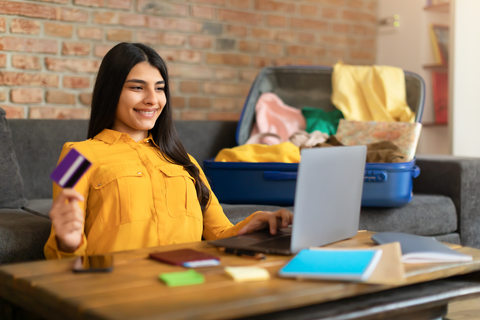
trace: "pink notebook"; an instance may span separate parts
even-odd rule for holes
[[[393,122],[374,122],[352,121],[341,119],[337,130],[336,137],[341,143],[348,146],[361,145],[365,145],[382,141],[390,141],[399,147],[401,152],[403,153],[407,162],[413,160],[420,135],[422,125],[419,123]]]

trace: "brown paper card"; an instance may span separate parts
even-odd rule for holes
[[[382,255],[375,269],[371,275],[365,283],[377,284],[392,285],[397,285],[401,284],[405,282],[405,275],[404,266],[401,260],[401,248],[399,242],[395,242],[393,243],[371,247],[371,249],[378,250],[382,249]]]

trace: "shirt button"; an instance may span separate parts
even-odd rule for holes
[[[136,173],[139,175],[141,175],[141,172]]]
[[[101,183],[99,183],[98,186],[101,186]]]

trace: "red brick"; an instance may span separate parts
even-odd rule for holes
[[[0,108],[4,109],[6,112],[6,118],[9,119],[21,119],[25,118],[25,108],[23,107],[14,106],[0,105]]]
[[[233,22],[241,23],[251,25],[260,25],[262,22],[262,16],[261,14],[239,11],[223,9],[218,9],[218,20],[222,21]]]
[[[220,82],[206,82],[204,85],[204,92],[208,94],[214,94],[222,96],[240,96],[242,97],[247,95],[249,91],[250,86],[246,84],[235,84]]]
[[[93,22],[99,24],[119,24],[119,14],[114,12],[95,12],[97,13],[93,13]]]
[[[195,36],[190,36],[189,41],[191,47],[198,48],[211,48],[213,41],[214,40],[210,37],[206,36],[194,35]]]
[[[186,93],[198,93],[200,88],[200,86],[199,82],[189,81],[182,81],[180,84],[180,91]]]
[[[5,18],[0,18],[0,32],[5,32],[6,30],[6,22]]]
[[[306,5],[301,5],[300,8],[300,14],[305,15],[311,16],[315,16],[317,13],[317,8],[316,6]]]
[[[298,36],[298,40],[299,42],[312,44],[315,43],[315,34],[305,33],[299,33]]]
[[[264,44],[264,53],[266,53],[268,55],[280,56],[284,54],[283,45],[279,44],[272,44],[268,43],[270,44]]]
[[[81,88],[89,88],[90,86],[90,80],[88,77],[72,76],[64,76],[63,81],[63,87],[66,88],[80,89]]]
[[[226,34],[230,35],[234,35],[240,37],[246,37],[247,35],[247,28],[245,27],[239,26],[229,25],[227,26],[226,27]]]
[[[3,91],[0,91],[0,101],[4,101],[6,100],[6,96],[7,96],[5,91],[1,90]]]
[[[218,80],[232,80],[237,78],[237,70],[235,69],[218,68],[214,70],[214,78]]]
[[[375,1],[371,1],[368,5],[368,9],[372,11],[376,11],[377,7],[377,2]]]
[[[184,4],[170,3],[163,0],[137,0],[137,11],[143,13],[158,15],[175,16],[188,16],[188,5]]]
[[[43,5],[28,3],[24,3],[13,1],[0,1],[0,14],[18,15],[36,18],[51,19],[57,19],[57,8],[51,6]]]
[[[375,35],[376,33],[374,28],[370,28],[365,26],[359,25],[354,25],[353,28],[353,32],[354,34],[369,35]]]
[[[94,51],[94,55],[98,57],[104,57],[107,53],[107,52],[113,48],[113,45],[96,45]]]
[[[68,38],[72,37],[73,31],[73,25],[62,24],[45,22],[44,25],[44,32],[46,36],[50,36]]]
[[[162,39],[162,35],[161,34],[157,32],[141,31],[137,31],[136,36],[136,41],[146,44],[160,44]]]
[[[169,74],[173,77],[180,77],[190,79],[212,79],[212,68],[203,66],[183,65],[173,64],[169,66]]]
[[[345,0],[307,0],[307,1],[321,4],[326,5],[332,5],[336,6],[341,7],[345,6]]]
[[[103,32],[102,28],[92,27],[84,27],[78,26],[77,29],[77,34],[80,39],[92,39],[99,40],[103,39]]]
[[[169,79],[169,87],[170,93],[174,93],[178,92],[178,86],[177,81],[175,81],[171,79]]]
[[[207,119],[213,121],[221,120],[224,121],[238,121],[240,118],[241,113],[225,113],[213,112],[209,112],[208,115]]]
[[[328,27],[328,23],[320,20],[313,20],[305,19],[291,18],[291,27],[296,28],[309,29],[322,31],[326,31]]]
[[[67,21],[78,22],[87,22],[88,20],[88,12],[83,10],[69,8],[65,8],[61,7],[63,8],[57,8],[57,20]]]
[[[373,39],[361,39],[360,42],[360,46],[363,48],[368,48],[372,49],[376,48],[376,43],[375,38],[371,38]]]
[[[190,97],[189,100],[189,106],[190,108],[201,109],[209,109],[211,104],[211,100],[210,98],[202,97]]]
[[[0,72],[0,85],[17,86],[35,86],[54,87],[58,87],[59,83],[59,79],[58,75],[52,74],[32,74],[17,72]]]
[[[41,70],[40,58],[35,56],[19,55],[13,55],[12,58],[12,65],[14,68],[21,69]]]
[[[47,103],[60,104],[67,104],[74,105],[75,103],[75,96],[72,94],[67,93],[62,91],[47,91],[46,96],[46,101]]]
[[[34,119],[89,119],[90,115],[90,108],[73,108],[55,107],[57,108],[51,107],[30,107],[30,113],[29,118]]]
[[[283,42],[291,43],[296,41],[296,33],[289,31],[280,31],[282,32],[278,32],[277,35],[276,40]]]
[[[183,120],[187,120],[198,121],[206,120],[206,113],[203,111],[182,111],[181,115],[181,119]]]
[[[147,23],[149,28],[164,30],[176,30],[188,32],[200,32],[202,29],[202,23],[196,21],[182,20],[177,20],[169,18],[155,17],[150,16]]]
[[[147,16],[143,15],[133,14],[123,14],[119,17],[119,21],[121,25],[143,27],[147,26]]]
[[[250,7],[250,0],[230,0],[229,2],[229,6],[234,7],[240,8],[244,8],[245,9]]]
[[[225,0],[190,0],[190,2],[206,4],[211,4],[221,6],[225,6]]]
[[[94,7],[103,7],[104,0],[74,0],[74,4],[77,5],[89,6]]]
[[[132,31],[128,30],[120,29],[111,29],[107,30],[107,41],[124,42],[130,42],[132,39]]]
[[[239,50],[242,51],[247,52],[251,52],[255,53],[260,51],[261,47],[261,43],[260,42],[248,41],[240,41],[239,44]]]
[[[333,26],[333,31],[336,33],[348,33],[350,29],[350,26],[347,24],[338,23],[334,23]]]
[[[201,61],[201,53],[197,51],[189,50],[169,50],[161,49],[160,48],[159,53],[162,58],[167,61],[178,62],[197,63]]]
[[[43,94],[43,90],[38,88],[29,88],[25,89],[21,88],[23,89],[12,89],[10,93],[10,98],[13,103],[40,103],[42,102]]]
[[[10,31],[13,33],[26,34],[31,34],[38,35],[40,32],[40,22],[32,20],[18,19],[12,19],[10,27]]]
[[[295,4],[276,1],[266,0],[255,0],[255,4],[254,6],[256,10],[273,11],[279,11],[288,13],[292,13],[295,12]]]
[[[266,20],[267,18],[267,25],[273,27],[285,27],[286,25],[286,17],[282,16],[274,15],[267,15]]]
[[[290,55],[296,56],[313,57],[321,57],[325,55],[325,49],[323,48],[312,47],[302,46],[292,45],[287,47],[287,54]]]
[[[305,59],[301,58],[299,59],[295,59],[294,61],[295,65],[314,65],[314,61],[310,59]]]
[[[66,59],[50,58],[46,58],[45,61],[46,68],[51,71],[60,72],[66,71],[75,72],[81,72],[94,73],[98,72],[100,64],[99,60],[83,60]]]
[[[350,56],[354,59],[369,60],[374,60],[375,58],[375,54],[371,52],[359,51],[352,51]]]
[[[339,59],[341,58],[345,58],[346,56],[346,50],[342,49],[330,49],[329,52],[331,57]]]
[[[243,54],[225,54],[207,53],[207,57],[206,62],[208,64],[220,64],[227,65],[244,66],[248,66],[250,63],[250,56]]]
[[[182,46],[185,44],[187,39],[185,35],[178,34],[166,33],[161,36],[161,40],[162,44],[170,46]]]
[[[70,42],[63,42],[62,49],[62,54],[65,55],[71,55],[84,56],[89,55],[90,51],[91,48],[90,43]]]
[[[185,99],[184,97],[172,96],[171,99],[171,106],[176,109],[180,109],[185,108]]]
[[[212,106],[214,110],[229,111],[238,111],[242,110],[243,106],[244,99],[240,98],[215,98]]]
[[[214,8],[212,7],[201,6],[193,5],[191,8],[191,15],[196,18],[205,19],[213,19],[214,17]]]
[[[364,7],[364,1],[360,0],[347,0],[347,4],[350,8],[351,7],[359,9]]]
[[[349,38],[345,36],[322,36],[322,42],[328,44],[336,45],[349,46],[353,46],[357,44],[356,39],[352,38]]]
[[[376,18],[375,15],[367,13],[356,11],[343,10],[342,13],[342,18],[346,20],[358,21],[369,22],[376,22]]]
[[[280,58],[260,57],[255,57],[253,62],[253,66],[261,68],[268,66],[275,66],[292,65],[293,63],[293,59],[291,58]]]
[[[240,77],[241,81],[250,83],[254,83],[253,82],[257,76],[259,71],[258,69],[253,69],[255,70],[241,70],[240,75]]]
[[[177,110],[173,109],[172,116],[172,118],[174,121],[181,120],[181,115],[180,110]]]
[[[106,0],[106,7],[110,8],[119,9],[124,9],[128,10],[132,8],[132,0]]]
[[[263,29],[253,28],[252,31],[252,37],[267,40],[274,40],[276,37],[276,32],[273,30],[267,29]]]
[[[6,66],[6,55],[4,54],[0,54],[0,68],[2,68]]]
[[[35,39],[12,37],[2,37],[0,40],[0,50],[9,51],[32,52],[57,54],[58,45],[56,40],[40,39]]]
[[[90,106],[91,104],[92,97],[92,93],[88,92],[89,93],[82,93],[79,95],[79,99],[82,104],[86,106]]]
[[[338,12],[336,8],[323,8],[322,13],[322,17],[325,18],[336,18],[337,16],[337,12]]]
[[[176,30],[184,32],[188,32],[193,33],[201,32],[203,28],[203,24],[199,22],[195,21],[187,20],[177,20],[176,23]]]

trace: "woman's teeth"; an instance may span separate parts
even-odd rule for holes
[[[147,114],[150,115],[154,113],[154,111],[145,111],[135,110],[138,112],[143,114]]]

